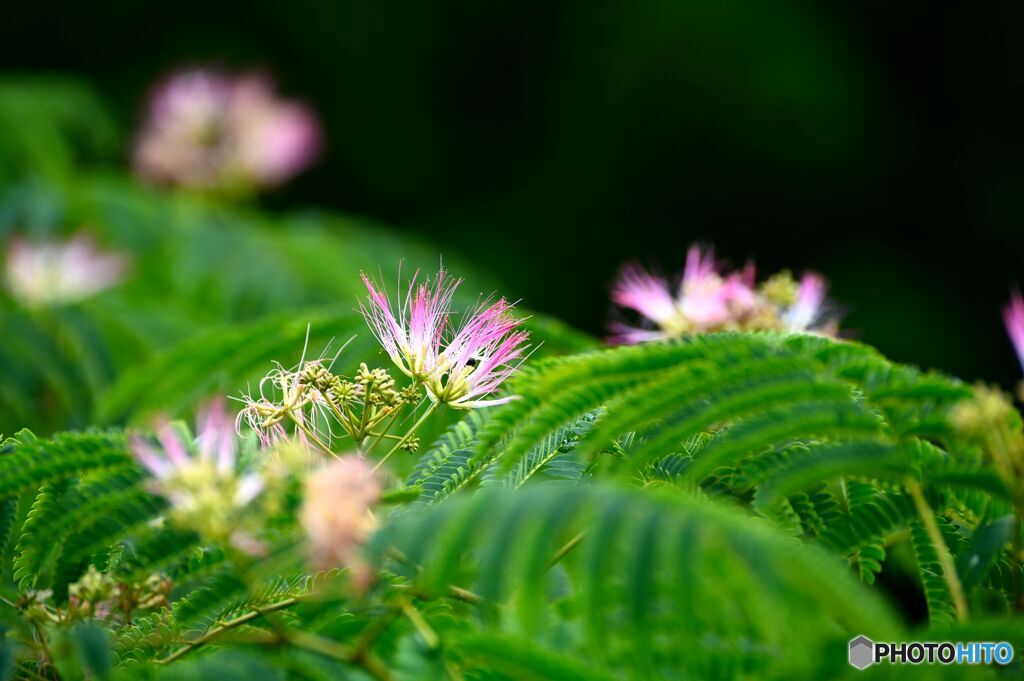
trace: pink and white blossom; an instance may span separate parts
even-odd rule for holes
[[[156,181],[202,190],[231,193],[280,184],[309,165],[318,153],[321,145],[321,133],[314,117],[305,105],[280,99],[267,79],[257,74],[233,75],[209,69],[194,69],[175,73],[158,87],[150,100],[148,117],[138,135],[134,151],[134,166],[142,176]]]
[[[158,480],[170,480],[198,466],[212,471],[218,477],[233,478],[236,472],[237,454],[234,424],[226,409],[226,403],[222,396],[211,400],[197,411],[196,421],[197,435],[191,442],[186,439],[183,432],[172,423],[164,422],[156,429],[158,447],[142,436],[134,435],[131,439],[131,449],[139,463]],[[240,505],[247,503],[258,494],[261,486],[258,476],[248,476],[240,486],[235,501]]]
[[[725,278],[717,271],[712,250],[704,251],[695,244],[688,251],[686,267],[680,289],[678,305],[689,327],[696,331],[706,331],[727,325],[731,321],[751,311],[756,304],[756,297],[753,289],[754,271],[752,266],[748,266],[742,273],[733,273]]]
[[[88,235],[78,234],[65,241],[52,240],[32,243],[22,238],[13,238],[8,246],[5,263],[5,279],[10,296],[26,307],[43,307],[80,301],[118,284],[126,275],[128,260],[124,254],[101,250]]]
[[[823,315],[825,304],[825,282],[819,275],[807,273],[797,285],[788,274],[780,275],[782,281],[775,281],[774,292],[768,292],[757,285],[754,265],[750,263],[739,272],[722,272],[715,261],[713,252],[694,245],[688,250],[685,269],[677,292],[673,295],[666,279],[649,274],[637,265],[626,265],[612,291],[613,301],[622,307],[640,313],[642,320],[639,326],[616,321],[612,323],[610,342],[617,344],[631,344],[675,338],[688,334],[727,330],[776,330],[794,332],[821,332],[831,329]]]
[[[305,106],[295,102],[279,99],[273,91],[273,85],[266,78],[251,74],[238,78],[235,84],[231,103],[234,125],[238,135],[238,148],[242,164],[262,186],[278,185],[304,169],[313,161],[319,152],[321,143],[319,126],[311,111]]]
[[[182,427],[164,421],[156,430],[156,442],[137,434],[130,438],[130,448],[139,463],[153,476],[152,491],[168,499],[174,514],[201,531],[206,530],[213,534],[229,537],[238,532],[236,528],[227,527],[233,512],[250,504],[264,490],[265,482],[257,473],[241,473],[237,471],[237,454],[234,425],[223,398],[216,398],[199,409],[196,420],[198,433],[193,440]]]
[[[515,396],[485,399],[497,392],[502,383],[518,370],[528,346],[529,333],[522,329],[522,320],[512,314],[514,307],[503,298],[493,303],[482,305],[474,311],[446,345],[439,359],[438,367],[425,385],[431,398],[456,408],[469,409],[498,405],[513,400]]]
[[[788,329],[792,331],[805,331],[813,328],[821,318],[826,298],[826,285],[824,280],[820,275],[813,273],[806,273],[801,279],[794,303],[786,311],[784,317]]]
[[[256,398],[249,394],[244,394],[240,399],[244,405],[237,415],[235,421],[235,430],[238,435],[242,435],[243,431],[242,427],[243,423],[253,432],[257,435],[260,447],[265,450],[289,439],[288,432],[280,418],[275,418],[281,411],[280,405],[263,397]]]
[[[300,521],[306,535],[314,563],[321,568],[342,567],[356,567],[356,553],[377,524],[369,509],[380,500],[381,486],[368,462],[358,455],[348,455],[332,461],[306,478],[305,495],[300,515]]]
[[[1024,298],[1019,291],[1014,291],[1009,302],[1003,309],[1003,316],[1005,327],[1020,363],[1024,368]]]
[[[664,340],[673,337],[667,330],[653,328],[641,328],[617,321],[613,321],[608,325],[611,332],[606,341],[612,345],[631,345]]]
[[[368,305],[361,305],[361,311],[371,330],[394,363],[406,374],[416,380],[423,381],[436,370],[454,293],[463,280],[450,278],[442,268],[432,283],[428,280],[417,283],[418,271],[414,274],[405,294],[396,307],[392,304],[384,287],[375,283],[364,273],[362,279],[368,291]]]
[[[670,289],[669,282],[662,277],[650,274],[638,264],[628,264],[622,271],[612,291],[613,301],[620,306],[634,310],[660,326],[670,325],[680,313]]]
[[[392,360],[404,373],[425,386],[431,399],[458,408],[468,409],[495,405],[509,401],[512,397],[488,399],[518,367],[523,358],[529,334],[521,328],[522,321],[513,315],[514,306],[504,299],[482,304],[468,314],[465,321],[458,329],[452,330],[451,315],[452,297],[462,280],[449,278],[443,268],[434,280],[416,284],[416,275],[397,306],[393,305],[385,290],[364,274],[363,279],[369,293],[368,304],[360,306],[370,328]]]

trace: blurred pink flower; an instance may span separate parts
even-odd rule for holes
[[[232,109],[239,136],[239,150],[243,157],[244,164],[262,185],[272,186],[283,182],[309,165],[318,153],[321,143],[319,125],[307,107],[296,103],[277,99],[269,82],[257,76],[246,76],[237,81],[233,92]]]
[[[620,306],[634,310],[660,326],[670,324],[680,313],[670,290],[669,282],[664,278],[650,274],[637,264],[628,264],[623,269],[612,291],[613,301]]]
[[[185,442],[181,433],[169,423],[162,423],[157,430],[157,438],[161,448],[156,448],[140,436],[134,436],[131,443],[133,452],[141,464],[157,479],[166,479],[193,464],[193,458],[189,453],[190,448],[195,450],[199,461],[214,463],[215,471],[220,475],[234,473],[236,454],[233,424],[227,413],[224,398],[215,398],[197,411],[196,424],[198,433],[192,446]]]
[[[716,268],[712,249],[704,253],[699,246],[695,245],[689,249],[679,299],[679,307],[689,326],[698,332],[720,327],[750,311],[756,303],[753,287],[754,271],[749,265],[741,274],[734,273],[723,279]]]
[[[138,135],[134,151],[134,165],[140,174],[156,181],[209,191],[236,192],[280,184],[309,165],[321,147],[320,129],[311,112],[303,105],[277,98],[268,79],[252,74],[235,76],[211,70],[195,69],[175,73],[158,87],[150,102],[148,116]]]
[[[1020,363],[1024,368],[1024,298],[1019,291],[1014,291],[1009,302],[1003,309],[1004,324]]]
[[[679,337],[686,334],[734,329],[739,330],[775,329],[795,332],[824,330],[822,309],[825,303],[825,285],[822,278],[813,274],[805,275],[798,287],[787,274],[781,275],[783,295],[769,293],[757,286],[754,266],[750,263],[739,272],[723,273],[716,267],[712,250],[705,251],[695,244],[688,249],[686,265],[678,292],[673,297],[667,280],[649,274],[633,263],[624,267],[612,291],[613,301],[622,307],[641,313],[643,325],[635,326],[619,322],[612,322],[609,341],[615,344],[631,344]]]
[[[824,280],[820,275],[813,273],[807,273],[801,278],[795,301],[784,314],[785,321],[788,329],[792,331],[805,331],[814,327],[821,319],[823,309],[826,299],[826,285]]]
[[[196,421],[197,436],[190,442],[183,429],[166,422],[157,428],[157,445],[139,435],[131,436],[130,447],[137,460],[154,478],[151,488],[153,492],[167,498],[175,514],[184,519],[185,524],[214,535],[227,537],[242,536],[230,523],[233,512],[246,506],[264,491],[265,481],[256,473],[238,474],[234,424],[222,397],[217,397],[198,410]],[[250,542],[248,547],[237,547],[248,552],[254,545]]]
[[[48,241],[32,243],[20,238],[12,239],[7,249],[5,279],[11,296],[25,307],[39,307],[74,302],[87,298],[119,283],[124,278],[128,262],[127,257],[121,253],[101,251],[86,234],[79,234],[66,241]]]
[[[349,455],[333,461],[307,477],[305,485],[305,497],[300,516],[300,521],[308,540],[314,563],[325,569],[333,567],[354,567],[357,561],[356,552],[372,531],[376,523],[369,509],[380,499],[381,487],[370,465],[358,455]]]

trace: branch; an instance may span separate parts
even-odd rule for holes
[[[586,535],[585,529],[573,537],[554,554],[549,560],[546,567],[549,570],[579,545]]]
[[[942,570],[955,606],[957,620],[961,622],[966,621],[968,616],[968,608],[961,582],[951,555],[935,519],[935,515],[924,496],[920,484],[915,480],[908,480],[906,485],[927,533],[935,548],[938,560]]]
[[[165,658],[156,661],[159,664],[165,665],[206,644],[224,632],[252,621],[267,614],[288,608],[300,601],[298,597],[292,597],[259,608],[255,608],[251,611],[208,630],[205,634],[190,642],[180,649]]]

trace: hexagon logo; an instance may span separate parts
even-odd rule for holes
[[[860,635],[849,642],[849,663],[858,670],[862,670],[874,663],[873,647],[874,645],[872,641],[864,636]]]

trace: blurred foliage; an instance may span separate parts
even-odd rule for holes
[[[366,291],[358,275],[362,269],[397,285],[400,267],[407,279],[419,266],[430,272],[440,264],[437,251],[422,241],[369,223],[313,211],[277,215],[181,193],[167,193],[144,187],[122,173],[95,167],[95,151],[110,153],[112,124],[100,103],[86,88],[60,80],[0,83],[0,120],[18,120],[18,125],[0,126],[0,156],[6,164],[0,181],[0,241],[17,234],[33,237],[58,236],[83,229],[108,247],[132,253],[131,273],[125,285],[77,305],[30,311],[0,297],[0,370],[6,378],[0,391],[0,433],[27,426],[44,433],[101,420],[120,422],[128,413],[109,406],[119,398],[141,412],[147,392],[159,394],[159,381],[195,362],[204,336],[220,346],[218,360],[235,359],[191,371],[211,371],[192,385],[193,394],[172,404],[150,398],[148,416],[159,408],[185,413],[202,394],[238,388],[266,374],[274,360],[288,365],[299,361],[307,323],[311,324],[310,352],[319,354],[331,340],[336,348],[358,334],[363,341],[344,357],[354,365],[377,354],[366,341],[370,337],[356,311]],[[530,322],[541,355],[590,348],[594,342],[556,321],[535,315]],[[458,304],[467,306],[496,289],[498,282],[453,255],[444,255],[443,265],[467,279]],[[127,398],[123,384],[134,382],[133,392]],[[114,396],[101,398],[115,382]]]

